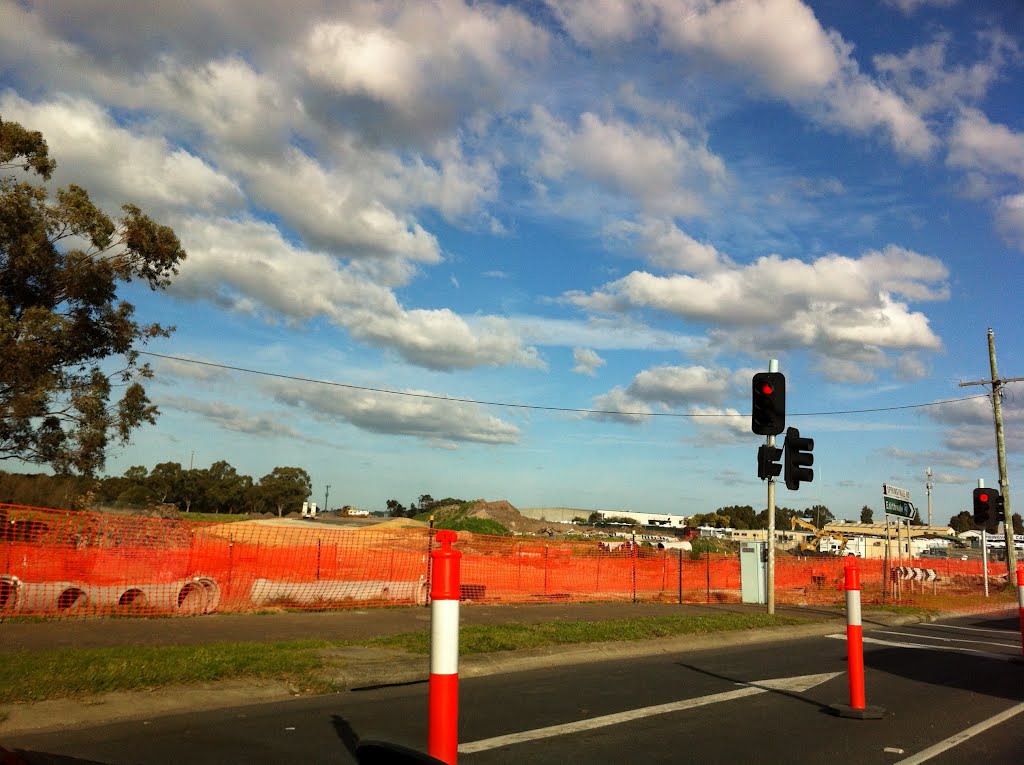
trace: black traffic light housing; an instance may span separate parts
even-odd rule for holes
[[[814,464],[814,458],[812,452],[814,448],[814,442],[812,438],[801,437],[798,429],[790,427],[786,431],[786,436],[784,446],[784,475],[787,488],[791,490],[797,490],[801,482],[813,482],[814,473],[809,466]]]
[[[975,488],[973,494],[973,500],[974,522],[976,526],[982,527],[991,524],[995,525],[1003,516],[1003,498],[998,490],[987,488]]]
[[[785,428],[785,376],[779,372],[761,372],[754,374],[752,381],[752,419],[751,424],[752,432],[759,435],[779,435]]]
[[[766,445],[759,446],[758,453],[758,478],[762,480],[779,476],[782,470],[782,465],[778,462],[782,454],[782,449],[772,446]]]

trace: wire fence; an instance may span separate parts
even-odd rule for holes
[[[289,525],[237,522],[218,524],[0,505],[0,617],[79,618],[88,616],[197,614],[284,609],[329,610],[356,607],[426,604],[431,573],[432,532],[422,528],[345,528],[295,521]],[[714,603],[743,601],[739,554],[695,554],[679,549],[660,549],[634,544],[487,536],[460,532],[457,546],[462,552],[462,600],[469,602],[502,603],[587,601]],[[1016,592],[1007,583],[1005,567],[990,565],[987,596],[981,560],[906,560],[904,566],[887,565],[883,560],[859,560],[864,604],[895,604],[964,612],[1014,607]],[[846,558],[779,556],[776,560],[776,602],[780,604],[840,606],[844,601],[842,582]]]

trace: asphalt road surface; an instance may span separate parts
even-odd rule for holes
[[[792,641],[515,673],[463,680],[460,686],[460,763],[483,765],[490,763],[807,763],[992,764],[1024,762],[1024,664],[1011,661],[1022,654],[1017,618],[968,617],[912,626],[865,628],[866,703],[885,709],[881,720],[857,720],[834,715],[831,706],[849,702],[845,633]],[[108,764],[355,763],[352,752],[359,739],[387,740],[421,750],[426,749],[427,684],[417,683],[253,706],[105,725],[86,729],[13,737],[3,745],[22,752],[27,762],[52,763],[100,762]]]

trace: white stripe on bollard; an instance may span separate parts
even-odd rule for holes
[[[430,670],[431,674],[448,675],[458,674],[459,600],[433,600],[431,604],[431,643]]]

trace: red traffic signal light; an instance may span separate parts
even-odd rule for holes
[[[976,488],[973,492],[973,500],[974,522],[976,526],[985,526],[991,522],[998,522],[999,516],[1002,512],[1002,498],[999,491],[987,488]]]
[[[779,372],[761,372],[754,375],[752,379],[752,411],[751,428],[753,433],[760,435],[779,435],[785,428],[785,376]]]

